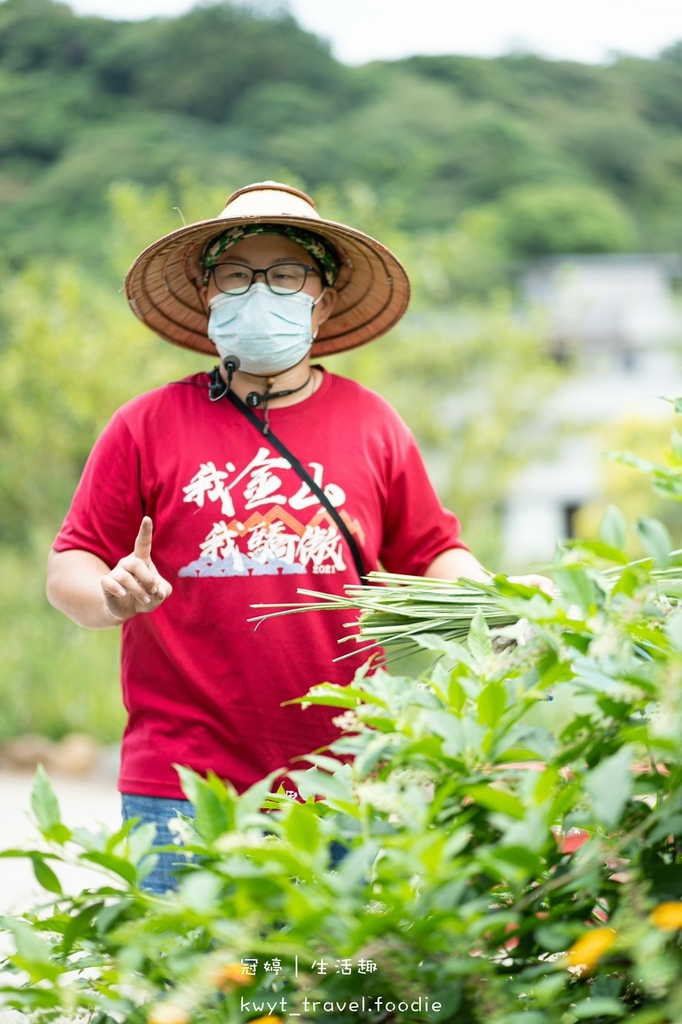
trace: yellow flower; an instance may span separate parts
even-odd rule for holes
[[[148,1024],[190,1024],[191,1017],[186,1010],[169,1002],[165,1002],[153,1007],[148,1018]]]
[[[660,929],[666,931],[674,931],[682,928],[682,902],[663,902],[656,907],[650,915],[650,919],[653,924]]]
[[[221,989],[228,992],[239,986],[248,986],[252,984],[254,980],[253,976],[245,971],[241,963],[233,962],[218,967],[211,977],[212,984]]]
[[[601,957],[606,953],[616,939],[616,933],[614,929],[609,927],[594,928],[581,936],[568,951],[562,965],[569,967],[584,967],[588,972],[592,970]]]
[[[248,1024],[283,1024],[284,1018],[279,1016],[265,1015],[251,1020]]]

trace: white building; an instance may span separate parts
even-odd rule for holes
[[[531,265],[522,277],[521,286],[525,305],[542,310],[549,323],[549,342],[558,359],[570,359],[578,371],[571,381],[554,394],[542,412],[537,429],[556,431],[561,423],[566,425],[566,439],[550,462],[531,465],[514,480],[504,509],[503,540],[505,564],[526,565],[551,559],[558,539],[571,536],[571,523],[576,510],[600,495],[603,461],[589,427],[599,428],[632,417],[654,419],[671,416],[671,407],[660,399],[682,396],[682,309],[675,291],[682,280],[682,257],[637,255],[554,257]]]

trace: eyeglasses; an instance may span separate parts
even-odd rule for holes
[[[233,295],[245,294],[251,287],[257,275],[262,274],[269,289],[274,293],[280,295],[297,293],[304,288],[309,273],[320,273],[314,266],[297,263],[281,263],[265,268],[254,268],[235,262],[226,262],[214,265],[208,272],[212,276],[215,286],[221,292]]]

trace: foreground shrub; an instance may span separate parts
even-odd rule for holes
[[[310,755],[312,767],[289,773],[302,799],[271,791],[277,780],[268,778],[240,797],[214,776],[203,779],[179,767],[184,789],[197,808],[196,822],[179,821],[188,856],[177,895],[156,898],[139,888],[154,856],[150,829],[92,833],[64,826],[48,779],[37,773],[32,804],[45,842],[41,849],[3,853],[30,858],[47,898],[43,905],[2,922],[11,947],[2,977],[3,1001],[42,1021],[65,1019],[111,1024],[230,1024],[243,1021],[434,1022],[445,1024],[569,1024],[582,1019],[650,1024],[682,1020],[682,861],[682,701],[681,555],[670,551],[661,525],[645,519],[635,525],[648,557],[631,564],[623,553],[627,530],[620,513],[610,510],[598,539],[559,550],[553,572],[559,590],[554,598],[499,578],[488,591],[507,624],[491,626],[479,608],[462,643],[433,632],[411,634],[434,661],[419,677],[366,668],[346,689],[323,683],[301,701],[337,706],[343,734],[331,750]],[[103,884],[72,894],[62,892],[60,866],[70,860],[100,868]]]

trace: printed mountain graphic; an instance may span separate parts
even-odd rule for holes
[[[227,557],[221,558],[200,557],[180,569],[178,573],[179,577],[195,577],[199,578],[212,577],[256,576],[288,574],[305,574],[306,570],[302,564],[289,562],[279,559],[273,559],[263,562],[245,555],[241,555],[237,558],[231,552]]]
[[[245,536],[258,527],[266,526],[276,521],[281,521],[294,533],[300,537],[304,534],[306,527],[301,523],[285,509],[276,504],[264,514],[260,512],[255,512],[244,522],[233,520],[227,524],[230,531],[240,536]],[[361,544],[364,544],[365,538],[364,532],[357,520],[351,519],[345,511],[341,511],[340,515],[351,533],[359,538]],[[307,525],[314,527],[323,524],[337,528],[332,518],[325,508],[321,508]]]
[[[299,537],[303,535],[305,528],[300,522],[285,509],[276,504],[264,514],[260,512],[255,512],[244,522],[234,519],[227,524],[229,532],[242,537],[246,536],[259,527],[268,526],[274,522],[281,521],[294,533]]]

